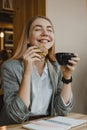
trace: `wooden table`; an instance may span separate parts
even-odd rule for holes
[[[29,123],[30,122],[26,122],[26,123],[14,125],[11,125],[5,128],[5,127],[2,129],[0,127],[0,130],[25,130],[26,129],[22,128],[22,125]],[[77,119],[83,119],[87,120],[87,115],[76,113],[71,113],[66,117],[69,117]],[[84,124],[77,127],[72,128],[71,130],[87,130],[87,123]]]

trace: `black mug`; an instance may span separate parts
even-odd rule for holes
[[[60,52],[56,53],[56,58],[59,64],[62,65],[71,65],[68,60],[71,60],[71,58],[75,57],[74,53],[68,52]]]

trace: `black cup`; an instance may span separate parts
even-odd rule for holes
[[[69,59],[70,61],[72,57],[76,57],[74,55],[74,53],[66,52],[58,52],[60,53],[56,53],[56,57],[59,64],[62,65],[71,65],[68,61]]]

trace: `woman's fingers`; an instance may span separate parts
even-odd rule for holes
[[[37,53],[42,51],[40,49],[39,50],[37,46],[32,46],[30,47],[29,47],[27,51],[24,53],[23,58],[29,58],[27,59],[36,57],[38,58],[41,58],[41,56]]]

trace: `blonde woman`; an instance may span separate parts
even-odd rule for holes
[[[47,17],[41,16],[37,16],[33,18],[29,21],[29,22],[25,28],[16,52],[12,59],[4,63],[2,67],[2,86],[4,90],[4,99],[6,114],[9,119],[8,124],[17,123],[21,123],[28,120],[31,120],[31,118],[46,116],[65,115],[70,112],[73,106],[73,96],[71,84],[72,80],[71,81],[72,74],[75,69],[76,65],[79,60],[78,54],[77,56],[75,53],[75,57],[71,60],[68,62],[72,65],[62,66],[62,70],[56,59],[55,54],[55,46],[54,41],[55,43],[54,31],[52,23]],[[38,45],[40,44],[45,46],[44,47],[48,50],[48,54],[47,52],[44,57],[41,57],[40,53],[43,52],[43,49],[39,49]],[[64,80],[62,80],[62,76]]]

